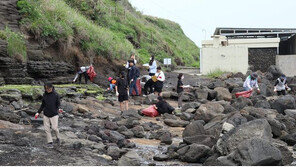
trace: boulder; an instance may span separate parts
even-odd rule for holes
[[[82,105],[78,105],[77,111],[80,113],[84,113],[82,114],[89,112],[88,108]]]
[[[208,92],[208,100],[212,100],[216,99],[217,95],[217,91],[209,89]]]
[[[228,118],[227,123],[229,123],[233,125],[235,127],[237,127],[247,122],[248,122],[246,118],[244,117],[239,113],[235,113],[235,114]]]
[[[131,129],[131,130],[133,133],[135,137],[140,138],[144,138],[145,136],[145,132],[143,127],[141,126],[137,126]]]
[[[232,95],[227,88],[221,87],[217,87],[214,89],[217,93],[217,95],[216,100],[218,101],[223,100],[227,101],[231,101],[232,97]]]
[[[204,122],[199,120],[198,121],[194,121],[192,122],[188,125],[187,125],[182,134],[182,137],[185,138],[185,137],[189,137],[197,135],[202,135],[206,134],[206,133],[203,126]]]
[[[279,67],[278,67],[274,65],[270,66],[267,70],[267,73],[269,73],[269,76],[271,74],[273,80],[275,80],[281,76],[283,74]]]
[[[184,112],[189,109],[195,109],[199,108],[201,104],[198,102],[189,102],[191,103],[187,103],[182,106],[182,112]]]
[[[181,120],[167,119],[165,119],[164,122],[165,124],[171,127],[183,127],[187,126],[190,122]]]
[[[232,106],[237,109],[240,110],[247,106],[253,106],[253,104],[251,100],[247,98],[243,97],[240,97],[232,101],[231,107]]]
[[[181,119],[185,121],[191,121],[189,120],[193,119],[193,114],[192,114],[188,112],[182,112],[180,116],[180,120]]]
[[[129,109],[129,110],[122,112],[122,117],[126,118],[130,117],[138,119],[141,119],[141,116],[139,115],[137,110],[133,109]]]
[[[19,101],[21,98],[21,94],[0,94],[0,98],[7,101],[11,102],[15,101]]]
[[[232,130],[228,133],[222,136],[221,141],[221,143],[217,144],[218,151],[223,155],[229,154],[237,148],[239,144],[246,140],[254,138],[260,138],[269,141],[271,141],[272,137],[272,131],[270,126],[267,120],[263,119],[258,119],[246,123],[239,126]]]
[[[198,144],[191,144],[183,149],[183,151],[176,151],[179,153],[179,157],[182,161],[192,163],[200,162],[201,163],[205,161],[210,154],[211,149],[207,146]]]
[[[271,109],[271,107],[268,101],[264,100],[259,100],[254,106],[254,107],[259,108]]]
[[[191,144],[195,144],[193,143],[198,144],[205,145],[211,148],[213,146],[216,144],[217,140],[214,136],[210,135],[193,135],[195,136],[185,137],[184,136],[183,140],[185,143],[190,145]]]
[[[293,117],[291,118],[296,119],[296,110],[288,109],[283,112],[288,116]]]
[[[272,131],[273,137],[280,137],[282,135],[282,131],[285,130],[285,126],[277,120],[275,119],[268,119],[268,123],[270,124]]]
[[[172,134],[170,132],[167,132],[163,133],[160,137],[160,139],[161,143],[168,144],[168,145],[172,144]]]
[[[117,130],[118,129],[118,125],[114,122],[108,121],[107,120],[103,122],[105,128],[108,129],[113,130]]]
[[[208,97],[208,90],[206,89],[198,88],[194,90],[195,95],[197,98],[198,99],[207,99]]]
[[[133,150],[131,151],[130,151],[121,157],[118,162],[118,166],[139,166],[141,165],[140,161],[141,163],[141,158],[137,153],[137,152]]]
[[[278,148],[281,152],[282,156],[282,162],[281,164],[282,166],[291,165],[291,164],[294,160],[292,151],[290,151],[286,143],[278,139],[273,139],[272,144],[273,145]]]
[[[8,121],[14,123],[19,123],[21,118],[20,116],[10,111],[8,111],[2,110],[0,107],[0,120]]]
[[[267,118],[272,119],[277,118],[275,117],[279,114],[278,113],[276,110],[270,109],[257,108],[253,107],[246,107],[242,110],[244,110],[244,112],[250,113],[248,114],[256,118]]]
[[[279,113],[284,114],[284,111],[287,109],[296,109],[296,105],[295,100],[291,95],[287,95],[285,96],[279,97],[278,99],[274,100],[274,102],[271,101],[270,104],[271,102],[271,107],[272,109],[276,109]]]
[[[92,135],[88,137],[88,140],[99,143],[99,142],[103,140],[99,137],[95,135]]]
[[[242,78],[229,78],[225,80],[226,85],[229,90],[233,90],[233,89],[238,87],[242,87],[244,82],[243,82]]]
[[[108,138],[109,142],[114,143],[118,143],[120,141],[125,139],[125,136],[116,131],[105,130],[104,133],[107,137],[108,135]],[[103,137],[102,138],[103,140]]]
[[[226,87],[226,83],[223,81],[219,79],[212,81],[211,83],[206,86],[210,89],[214,89],[218,87]]]
[[[289,116],[285,115],[285,116],[281,114],[278,114],[276,119],[281,123],[284,124],[285,128],[286,131],[290,134],[295,133],[296,131],[296,120]]]
[[[285,142],[290,146],[294,146],[296,143],[296,133],[292,133],[294,134],[288,134],[282,137],[281,136],[281,140]]]
[[[282,157],[281,151],[271,144],[270,142],[263,139],[258,138],[254,138],[242,142],[235,151],[234,154],[234,160],[239,164],[237,165],[248,166],[272,166],[281,165]]]
[[[209,122],[211,120],[216,116],[220,114],[223,114],[224,108],[220,103],[216,102],[208,102],[210,103],[202,104],[196,111],[194,120],[204,120],[205,122]]]
[[[107,155],[111,156],[113,160],[118,160],[125,152],[126,151],[122,150],[116,146],[110,146],[107,150]]]
[[[155,155],[153,158],[153,160],[158,161],[166,161],[170,159],[169,155],[163,154],[157,154],[159,155]]]

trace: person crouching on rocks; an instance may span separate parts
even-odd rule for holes
[[[58,94],[59,93],[56,93],[52,84],[50,83],[46,83],[44,87],[45,91],[45,92],[43,95],[42,103],[41,106],[38,111],[35,115],[35,118],[37,118],[43,110],[44,114],[43,121],[46,134],[47,138],[47,148],[53,148],[53,141],[51,133],[51,129],[55,132],[56,138],[56,143],[59,144],[60,144],[59,134],[58,125],[58,121],[59,115],[58,117],[58,112],[63,112],[62,109],[59,109],[60,105],[60,98]]]
[[[154,105],[154,107],[158,112],[159,114],[163,114],[167,113],[172,114],[172,113],[175,109],[168,103],[163,99],[164,98],[160,96],[157,98],[158,102]]]
[[[165,76],[163,70],[162,72],[160,65],[158,68],[157,66],[157,71],[155,75],[157,80],[155,83],[154,95],[155,94],[159,96],[163,96],[162,95],[163,84],[165,80]]]
[[[108,91],[109,89],[109,91],[113,91],[116,85],[116,80],[111,77],[109,77],[108,79],[109,85]]]
[[[253,90],[254,91],[256,90],[258,94],[260,94],[260,90],[258,84],[258,74],[256,73],[252,73],[251,75],[247,77],[243,85],[245,91]]]
[[[281,77],[276,80],[274,87],[274,92],[278,92],[277,93],[278,96],[282,95],[286,95],[286,90],[289,90],[290,89],[287,84],[287,80],[285,75],[282,75]]]
[[[120,78],[118,78],[116,84],[115,88],[116,92],[116,96],[118,96],[118,100],[120,103],[120,108],[121,112],[127,111],[128,109],[128,82],[125,78],[125,73],[122,71],[120,75]]]
[[[81,83],[82,75],[83,75],[85,79],[85,83],[86,85],[89,77],[87,73],[87,72],[90,67],[91,66],[84,66],[86,67],[82,66],[84,67],[79,67],[77,68],[77,72],[75,77],[73,81],[73,82],[77,82],[76,81],[78,77],[79,83],[80,85]]]

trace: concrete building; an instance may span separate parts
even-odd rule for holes
[[[270,65],[278,65],[286,75],[291,76],[296,75],[296,29],[269,29],[265,28],[261,29],[257,28],[217,28],[211,40],[206,40],[202,41],[202,46],[200,60],[200,69],[202,74],[207,74],[216,70],[247,73],[246,72],[251,65],[254,70],[260,70],[264,72],[267,70]]]

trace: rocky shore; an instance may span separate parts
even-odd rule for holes
[[[36,120],[33,117],[39,107],[43,92],[42,86],[20,85],[9,85],[0,87],[0,165],[293,165],[294,159],[293,147],[296,143],[296,115],[295,88],[296,78],[288,78],[288,84],[292,89],[289,95],[277,97],[273,92],[273,84],[275,80],[281,73],[277,68],[272,66],[265,73],[257,72],[260,77],[259,85],[262,93],[248,98],[235,98],[234,94],[242,90],[243,81],[247,75],[227,73],[216,79],[185,75],[185,84],[190,84],[194,87],[187,93],[182,110],[175,110],[173,114],[167,114],[154,118],[139,116],[138,111],[147,107],[155,102],[157,96],[151,95],[144,97],[135,97],[130,100],[130,110],[122,113],[119,110],[119,105],[114,94],[105,91],[97,85],[56,85],[56,90],[61,96],[63,113],[59,115],[59,126],[61,134],[61,145],[51,149],[44,148],[45,136],[41,118]],[[173,107],[177,107],[177,95],[175,91],[176,73],[167,73],[167,79],[163,96]]]

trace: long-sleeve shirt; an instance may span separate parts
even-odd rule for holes
[[[153,61],[152,65],[150,66],[149,64],[149,73],[155,74],[157,71],[157,66],[156,61]]]
[[[165,76],[163,72],[164,71],[159,71],[161,72],[158,72],[154,75],[156,76],[158,81],[164,82],[165,80]]]
[[[80,74],[81,74],[85,72],[87,72],[87,71],[90,67],[91,66],[87,66],[85,67],[80,67],[80,70],[77,72],[73,81],[75,82],[77,79],[79,75]]]
[[[58,115],[58,111],[60,106],[60,98],[58,94],[54,91],[50,92],[52,93],[44,93],[41,106],[40,107],[38,111],[39,115],[43,110],[45,116],[49,117],[53,117],[57,115]]]
[[[251,80],[251,76],[248,76],[245,81],[243,87],[249,88],[250,89],[255,88],[259,89],[258,83],[257,79],[253,80]]]
[[[140,76],[138,76],[139,74],[138,75],[139,70],[136,66],[132,66],[129,73],[129,78],[135,80]]]

